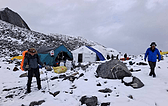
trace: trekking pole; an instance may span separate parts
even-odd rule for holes
[[[49,83],[47,73],[47,71],[45,71],[46,75],[48,88],[48,92],[50,92]]]

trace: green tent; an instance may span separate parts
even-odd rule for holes
[[[46,63],[46,65],[54,66],[56,65],[56,61],[66,61],[66,59],[71,60],[73,60],[73,56],[71,52],[63,45],[60,46],[55,48],[53,47],[42,46],[38,49],[37,50],[39,56],[42,63]],[[50,52],[53,51],[54,55],[51,55]]]

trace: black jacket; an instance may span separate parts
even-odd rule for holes
[[[24,60],[23,69],[26,70],[26,65],[28,64],[29,65],[29,69],[34,68],[38,68],[39,67],[38,65],[39,63],[42,67],[43,65],[42,61],[41,63],[39,56],[38,58],[38,54],[36,54],[32,56],[31,54],[27,53],[26,52]]]

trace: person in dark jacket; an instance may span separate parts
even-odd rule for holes
[[[33,75],[33,74],[35,75],[38,87],[39,91],[41,88],[41,86],[40,75],[38,63],[39,64],[42,66],[43,66],[43,63],[41,62],[39,57],[38,56],[37,52],[35,48],[31,48],[29,49],[28,50],[28,51],[25,55],[24,62],[23,66],[24,70],[28,70],[28,76],[27,89],[27,93],[30,93],[31,91],[31,83]]]
[[[149,74],[149,76],[152,76],[153,74],[153,77],[156,77],[155,71],[154,70],[156,65],[157,57],[158,59],[158,63],[161,59],[161,56],[159,50],[155,47],[157,46],[155,42],[152,42],[150,46],[151,46],[151,47],[147,49],[145,55],[145,56],[144,58],[145,62],[148,55],[148,62],[151,70]]]

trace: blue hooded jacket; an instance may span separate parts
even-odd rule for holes
[[[148,61],[155,62],[157,61],[157,56],[158,54],[158,59],[161,60],[161,56],[159,51],[156,47],[154,51],[151,50],[151,48],[148,48],[145,54],[144,60],[145,59],[146,59],[148,55]]]

